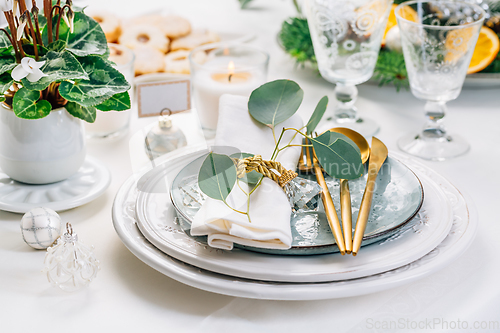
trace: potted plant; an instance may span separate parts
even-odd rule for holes
[[[96,111],[120,111],[130,109],[129,84],[121,73],[115,69],[108,59],[109,52],[105,35],[98,23],[72,4],[71,0],[43,0],[43,10],[39,10],[34,0],[27,4],[25,0],[0,0],[0,8],[8,21],[8,27],[0,29],[0,168],[13,179],[23,182],[37,184],[56,182],[67,178],[77,171],[85,159],[85,145],[83,128],[81,120],[92,123],[96,120]]]

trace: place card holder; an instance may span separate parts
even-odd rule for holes
[[[175,80],[152,82],[147,82],[136,84],[137,93],[138,113],[139,118],[145,117],[160,116],[161,111],[164,109],[170,110],[170,114],[173,114],[186,111],[191,109],[191,94],[190,79],[180,79]]]
[[[190,80],[175,80],[162,82],[142,83],[137,85],[138,111],[139,118],[144,117],[159,116],[158,121],[148,132],[145,139],[145,150],[151,162],[162,155],[187,145],[187,141],[185,135],[179,127],[174,124],[170,116],[173,114],[190,110],[191,106],[190,97]]]

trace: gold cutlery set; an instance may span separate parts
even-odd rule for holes
[[[341,254],[351,254],[355,257],[360,249],[372,205],[373,194],[376,188],[376,179],[380,169],[388,155],[387,147],[377,138],[373,136],[371,149],[364,137],[351,129],[338,127],[330,129],[330,131],[342,134],[349,138],[357,145],[360,150],[362,163],[365,164],[369,159],[367,182],[359,210],[354,235],[352,235],[352,218],[351,201],[348,182],[346,179],[340,179],[340,201],[341,207],[342,227],[336,212],[333,201],[324,178],[322,168],[318,161],[313,147],[311,153],[308,146],[304,147],[305,162],[302,158],[299,163],[299,170],[303,172],[309,172],[314,170],[317,180],[322,189],[321,196],[328,222]],[[308,145],[307,138],[305,144]]]

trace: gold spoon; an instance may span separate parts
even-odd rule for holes
[[[303,155],[299,162],[299,170],[302,172],[310,172],[314,170],[317,181],[322,189],[321,196],[327,219],[331,230],[339,250],[342,255],[346,254],[345,247],[345,243],[340,222],[335,209],[331,195],[329,191],[323,175],[323,170],[315,155],[314,148],[308,147],[303,147]],[[309,143],[307,137],[304,142],[307,146]],[[352,239],[351,244],[352,246]]]
[[[340,179],[340,193],[341,215],[344,237],[346,245],[346,253],[350,254],[353,248],[352,233],[352,215],[351,200],[348,182],[346,179]],[[360,150],[362,163],[366,163],[370,155],[370,148],[368,143],[364,137],[357,132],[347,128],[338,127],[330,129],[330,131],[342,134],[346,136],[356,144]]]

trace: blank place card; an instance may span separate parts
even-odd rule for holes
[[[161,111],[166,108],[170,109],[174,113],[185,111],[191,109],[190,84],[190,80],[176,80],[174,81],[165,81],[145,83],[141,83],[137,84],[138,111],[139,117],[144,117],[159,116]]]

